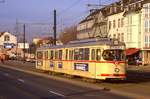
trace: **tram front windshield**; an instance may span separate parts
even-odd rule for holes
[[[121,50],[117,49],[119,50],[104,50],[102,56],[104,60],[113,61],[120,61],[124,60],[124,52],[125,51]]]

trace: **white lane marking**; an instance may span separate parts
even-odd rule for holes
[[[49,90],[47,90],[51,93],[62,97],[65,97],[65,95],[59,93]]]
[[[23,83],[26,82],[24,80],[19,78],[20,79],[16,79],[19,81]]]

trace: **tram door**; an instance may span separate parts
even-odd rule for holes
[[[50,56],[49,67],[50,71],[53,71],[54,69],[55,64],[54,63],[54,50],[50,50]]]
[[[48,51],[44,51],[43,64],[43,69],[46,70],[46,63],[48,59]]]
[[[97,61],[100,61],[100,49],[96,48],[92,48],[94,49],[91,49],[91,61],[94,61],[90,63],[90,66],[92,66],[92,70],[91,68],[92,74],[96,75],[93,77],[95,78],[96,77],[97,65],[100,63]]]
[[[101,56],[101,50],[99,48],[95,48],[94,50],[93,48],[93,60],[95,61],[94,64],[95,62],[94,70],[95,78],[97,76],[100,70],[100,66],[101,62],[100,64]],[[91,58],[92,60],[92,57]]]
[[[65,61],[63,63],[64,68],[66,71],[64,72],[68,73],[69,71],[69,65],[70,67],[68,59],[69,54],[69,50],[67,49],[65,49],[65,54],[64,58],[65,56]]]
[[[70,49],[69,51],[69,55],[68,60],[69,60],[67,64],[68,64],[67,68],[68,66],[68,73],[71,74],[72,74],[72,72],[74,69],[74,64],[72,60],[74,59],[73,56],[73,49]]]

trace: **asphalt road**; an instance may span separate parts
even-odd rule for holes
[[[64,82],[59,81],[52,79],[45,78],[33,75],[27,74],[17,71],[0,67],[0,99],[93,99],[91,98],[98,99],[130,99],[132,98],[116,95],[111,93],[111,92],[103,90],[97,90],[83,87],[71,84]]]

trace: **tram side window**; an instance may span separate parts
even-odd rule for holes
[[[58,56],[59,60],[62,60],[62,50],[59,50],[59,58]]]
[[[95,49],[92,49],[91,54],[91,60],[95,60]]]
[[[84,51],[81,47],[79,50],[79,52],[77,56],[77,60],[83,60],[84,58],[83,59]]]
[[[79,49],[75,49],[74,52],[74,59],[77,60],[89,60],[89,48],[81,48]]]
[[[58,51],[56,49],[55,54],[55,59],[58,59]]]
[[[70,50],[69,53],[69,60],[73,60],[73,50]]]
[[[89,60],[89,48],[85,48],[84,56],[84,60]]]
[[[100,49],[96,49],[96,60],[100,60],[101,58],[101,53]]]
[[[43,57],[43,53],[41,52],[37,52],[37,59],[42,59]]]
[[[74,56],[73,51],[73,49],[71,52],[71,60],[73,60],[73,54]]]
[[[79,49],[75,49],[74,52],[74,60],[78,60],[79,54]]]
[[[53,60],[54,56],[54,51],[52,50],[50,54],[50,59]]]
[[[68,60],[68,49],[66,49],[66,60]]]
[[[48,59],[48,51],[45,51],[45,59]]]

